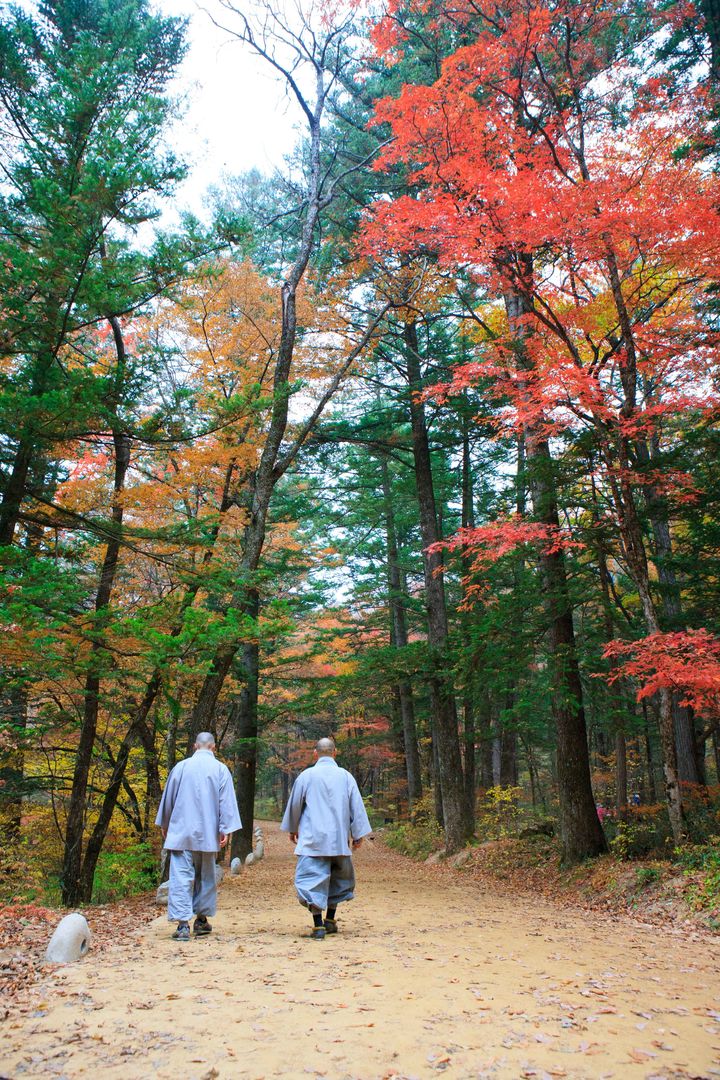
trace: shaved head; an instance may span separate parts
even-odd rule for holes
[[[328,737],[322,737],[316,744],[315,749],[318,756],[322,756],[333,755],[336,751],[336,746],[334,740]]]
[[[211,732],[204,731],[199,733],[198,733],[195,739],[195,748],[202,749],[214,749],[215,745],[215,739]]]

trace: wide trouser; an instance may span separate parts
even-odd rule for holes
[[[184,851],[170,851],[170,867],[168,897],[168,920],[173,921],[190,921],[193,915],[211,916],[215,914],[217,905],[217,891],[215,871],[216,852]]]
[[[354,895],[355,877],[352,860],[349,855],[333,856],[320,856],[300,855],[297,859],[295,878],[295,885],[300,904],[314,911],[320,911],[352,899]]]

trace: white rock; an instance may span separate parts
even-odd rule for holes
[[[169,880],[166,880],[159,885],[156,894],[155,901],[157,905],[164,906],[168,905]]]
[[[264,856],[264,844],[262,840],[258,840],[255,846],[253,854],[254,854],[254,861],[256,862],[261,860]]]
[[[230,866],[231,874],[235,876],[240,874],[242,869],[242,861],[238,856],[232,859]]]
[[[222,866],[216,863],[215,866],[215,879],[216,885],[219,885],[222,881],[224,877],[224,870]]]
[[[54,963],[70,963],[76,961],[85,955],[89,948],[92,935],[85,917],[79,913],[71,913],[63,918],[56,928],[47,947],[45,960]]]
[[[245,861],[245,865],[251,865],[254,861],[254,855],[251,851],[246,857]]]

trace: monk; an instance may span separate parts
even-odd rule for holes
[[[162,830],[165,848],[169,851],[170,861],[168,904],[168,919],[178,924],[172,938],[187,942],[190,937],[190,919],[195,915],[193,933],[197,936],[208,935],[212,929],[207,917],[215,915],[217,902],[215,867],[217,852],[226,845],[230,834],[242,827],[231,774],[227,766],[216,760],[214,736],[208,732],[200,732],[195,739],[193,755],[175,765],[168,778],[155,822]]]
[[[314,753],[315,764],[301,773],[294,784],[280,828],[289,833],[298,857],[295,876],[295,886],[300,904],[308,908],[313,918],[312,939],[321,940],[328,934],[337,933],[336,908],[339,903],[350,900],[354,897],[355,878],[350,845],[355,849],[359,848],[363,838],[372,831],[357,783],[351,774],[337,765],[335,742],[330,738],[322,738],[317,742]]]

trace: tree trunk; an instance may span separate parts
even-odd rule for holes
[[[113,432],[113,444],[115,461],[112,511],[111,518],[115,532],[106,546],[95,603],[95,617],[90,635],[92,640],[91,652],[85,684],[83,713],[67,816],[62,875],[62,898],[64,906],[76,906],[85,899],[83,894],[87,887],[82,872],[83,855],[82,846],[87,810],[87,791],[97,731],[100,698],[102,655],[105,647],[105,628],[118,565],[121,541],[120,536],[123,519],[123,505],[121,496],[130,462],[130,439],[126,432],[118,427]],[[113,331],[117,356],[113,408],[115,416],[126,367],[126,353],[119,321],[112,317],[109,322]]]
[[[720,0],[700,0],[699,7],[704,19],[704,27],[710,46],[710,77],[714,84],[720,82]]]
[[[22,817],[25,761],[25,748],[28,703],[26,690],[21,686],[16,685],[9,688],[4,695],[4,711],[9,720],[3,727],[11,732],[11,737],[15,745],[12,750],[3,754],[4,764],[0,771],[0,811],[2,815],[2,838],[4,850],[9,851],[16,847],[20,836]]]
[[[480,786],[482,790],[486,791],[493,786],[494,781],[493,772],[493,746],[494,740],[491,715],[492,707],[488,690],[483,690],[479,698],[477,718],[477,734],[480,745]]]
[[[618,817],[623,820],[627,817],[628,797],[627,768],[627,750],[625,732],[619,727],[616,732],[615,749],[616,808]]]
[[[466,694],[463,701],[463,744],[464,752],[463,757],[465,792],[465,797],[468,804],[472,809],[474,820],[477,780],[477,768],[475,734],[475,704],[471,694]]]
[[[442,796],[442,789],[439,776],[440,772],[438,745],[438,738],[435,732],[431,731],[431,751],[432,773],[432,781],[434,804],[434,812],[436,821],[441,828],[444,826],[444,818]]]
[[[149,838],[155,812],[162,795],[162,786],[160,776],[160,763],[156,743],[156,724],[149,725],[144,723],[138,728],[139,739],[143,747],[145,762],[145,804],[143,834],[144,840]]]
[[[466,686],[463,698],[463,764],[465,788],[465,799],[472,815],[473,823],[475,818],[477,774],[475,738],[475,705],[472,692],[475,663],[471,663],[466,671],[465,678]],[[462,491],[461,524],[463,528],[474,528],[475,522],[472,464],[470,449],[469,427],[470,421],[468,403],[463,399],[461,411],[462,435]],[[463,564],[463,581],[464,599],[467,602],[467,591],[471,569],[472,558],[465,545],[462,552]],[[470,649],[469,634],[471,613],[467,610],[461,624],[466,649]]]
[[[652,752],[652,746],[650,734],[650,729],[647,712],[647,705],[644,699],[642,703],[643,723],[643,738],[645,753],[645,760],[649,802],[653,804],[657,802],[657,791],[655,779],[655,767]]]
[[[502,729],[500,737],[500,785],[507,787],[516,787],[518,782],[517,759],[517,738],[515,732]]]
[[[554,716],[557,739],[557,771],[559,802],[560,834],[565,862],[572,863],[604,852],[608,847],[599,821],[592,792],[587,733],[571,606],[563,550],[543,552],[539,559],[550,623],[548,638]],[[552,458],[548,441],[531,423],[524,426],[526,460],[534,517],[553,530],[559,530],[559,516]],[[528,370],[530,363],[525,346],[527,330],[525,320],[532,307],[519,292],[507,292],[504,298],[510,326],[514,330],[517,361],[519,371]],[[529,256],[527,272],[532,274],[532,264]]]
[[[638,518],[633,491],[629,479],[630,457],[627,449],[624,445],[620,451],[622,473],[619,480],[611,482],[624,548],[626,563],[637,588],[647,634],[658,634],[661,630],[650,588],[650,576],[640,522]],[[665,795],[673,838],[677,844],[682,844],[685,834],[685,820],[678,774],[675,729],[672,694],[668,689],[661,689],[658,693],[658,720],[665,786]]]
[[[240,857],[243,861],[253,849],[254,808],[256,784],[258,728],[259,643],[255,640],[245,644],[241,651],[241,674],[246,683],[231,707],[230,742],[233,758],[233,772],[242,827],[233,834],[231,844],[231,858]],[[255,616],[257,617],[259,607],[256,593]]]
[[[23,501],[27,492],[28,480],[33,460],[37,451],[38,436],[36,419],[30,415],[22,427],[11,470],[3,489],[0,504],[0,546],[8,546],[12,544]],[[56,361],[55,350],[46,346],[37,354],[35,368],[30,387],[30,395],[35,399],[40,399],[47,391],[51,373]],[[46,330],[51,337],[53,316],[47,311],[48,319]]]
[[[680,589],[673,564],[673,549],[667,501],[652,484],[644,488],[644,497],[653,535],[654,561],[657,571],[665,628],[669,631],[684,630],[685,626]],[[678,778],[682,783],[705,784],[704,771],[701,763],[693,713],[689,707],[681,705],[679,695],[673,692],[672,699],[673,724],[675,732]],[[650,466],[656,462],[660,454],[659,440],[655,435],[648,444],[645,440],[637,440],[638,459],[642,465]]]
[[[612,704],[612,718],[615,731],[615,747],[616,809],[620,818],[624,820],[627,816],[628,795],[627,782],[627,748],[624,718],[624,698],[622,681],[614,680],[609,688],[610,700]],[[595,552],[601,586],[603,621],[605,640],[609,642],[615,638],[611,592],[611,580],[608,568],[606,547],[601,530],[596,485],[591,478],[592,506],[592,521],[596,539]],[[592,479],[593,474],[592,462],[590,462],[590,474]]]
[[[429,683],[433,732],[437,747],[437,759],[446,847],[449,852],[458,850],[473,833],[472,809],[466,803],[454,691],[449,671],[448,642],[448,623],[442,567],[442,553],[431,548],[442,539],[438,528],[430,451],[424,406],[417,396],[423,389],[416,324],[407,321],[403,326],[408,382],[414,465],[423,552],[423,560],[429,647],[432,667]]]
[[[31,465],[34,451],[34,446],[29,435],[25,435],[17,449],[11,472],[3,492],[2,503],[0,507],[0,546],[10,546],[13,542],[16,528],[23,499],[26,492],[27,480]]]
[[[387,458],[382,455],[380,459],[384,507],[386,541],[388,596],[390,612],[390,625],[391,643],[397,649],[407,648],[408,639],[403,590],[394,513],[392,503],[392,493]],[[409,680],[401,677],[396,686],[403,741],[408,791],[408,809],[411,816],[413,806],[422,796],[422,782],[412,690]]]
[[[636,585],[648,635],[660,633],[661,629],[651,591],[649,570],[642,529],[637,510],[635,491],[631,477],[636,466],[635,456],[643,456],[642,446],[627,437],[627,426],[635,420],[637,412],[638,368],[632,320],[627,310],[618,263],[609,238],[605,237],[607,270],[618,320],[622,351],[619,355],[619,372],[623,393],[620,415],[625,428],[619,425],[613,446],[606,438],[602,446],[608,468],[608,481],[614,502],[628,569]],[[681,844],[685,837],[685,821],[678,773],[672,693],[663,688],[658,694],[660,737],[668,814],[675,844]]]
[[[77,891],[78,898],[73,906],[91,901],[96,865],[106,837],[123,783],[131,749],[134,741],[145,726],[161,685],[160,676],[157,672],[146,688],[143,699],[121,744],[119,752],[115,760],[111,777],[106,787],[98,816],[87,843],[79,877],[79,883]]]

